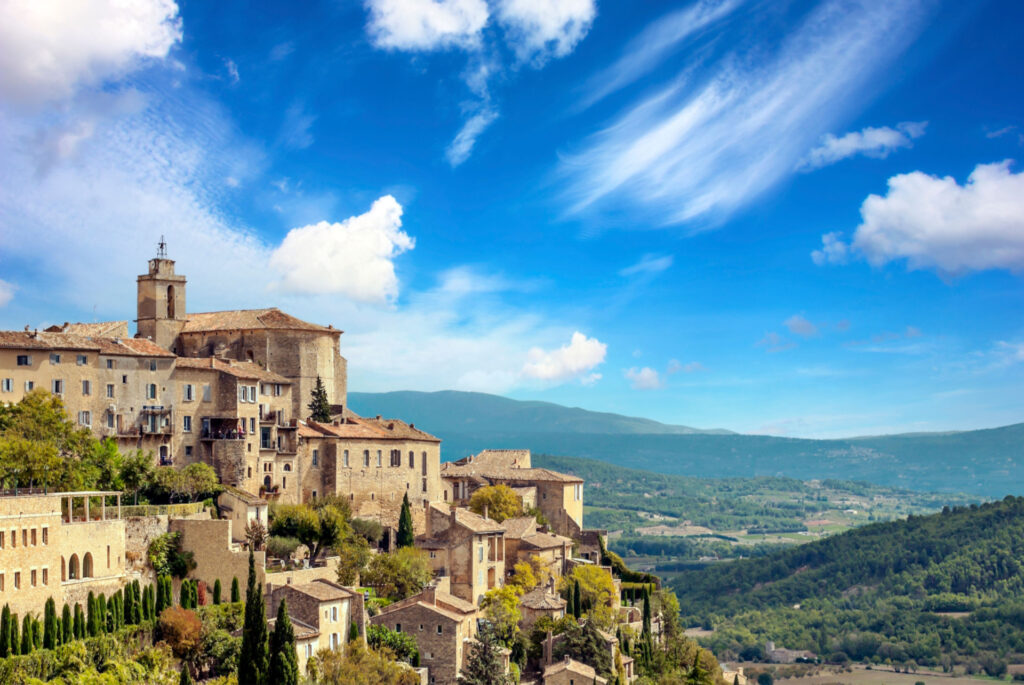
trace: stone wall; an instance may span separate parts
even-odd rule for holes
[[[193,553],[196,565],[190,577],[201,580],[212,588],[218,578],[226,592],[231,587],[232,579],[237,577],[244,597],[248,576],[248,552],[235,549],[231,542],[231,520],[206,520],[200,521],[176,519],[169,522],[170,532],[180,532],[182,536],[182,549]],[[261,583],[265,582],[265,552],[259,550],[255,555],[257,582]]]
[[[165,514],[156,516],[134,517],[127,517],[123,519],[125,527],[125,544],[126,570],[130,572],[143,573],[148,569],[147,555],[150,542],[157,537],[168,532],[168,518]]]
[[[474,635],[471,618],[456,620],[429,607],[415,603],[408,606],[372,617],[370,621],[375,625],[384,625],[393,630],[400,626],[401,631],[410,635],[416,641],[421,665],[427,667],[433,682],[437,685],[455,685],[465,657],[465,641]]]

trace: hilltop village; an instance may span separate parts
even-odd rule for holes
[[[633,572],[606,548],[606,532],[583,527],[583,479],[533,466],[528,450],[486,450],[456,461],[442,462],[442,439],[401,418],[357,415],[347,405],[347,363],[341,352],[342,330],[303,321],[275,308],[196,313],[187,310],[187,283],[162,246],[139,279],[135,335],[127,322],[65,323],[45,330],[0,331],[0,401],[5,407],[40,406],[57,397],[71,424],[123,455],[134,455],[147,478],[130,489],[53,489],[47,468],[33,476],[5,474],[0,499],[0,657],[22,655],[41,616],[46,625],[42,646],[55,648],[79,636],[77,614],[98,618],[98,633],[132,622],[131,605],[169,642],[165,618],[175,605],[197,610],[226,601],[245,602],[247,622],[254,597],[270,634],[287,615],[300,679],[332,683],[332,658],[365,658],[365,647],[387,647],[400,683],[529,682],[550,684],[633,683],[668,650],[667,639],[681,638],[674,597],[661,591],[656,578]],[[184,677],[211,678],[218,667],[172,645]],[[688,655],[700,683],[723,678],[713,657],[694,648]],[[136,504],[140,495],[176,478],[200,485],[165,487],[178,495],[163,503]],[[246,683],[246,639],[231,666]],[[64,629],[50,629],[50,606],[65,609]],[[107,621],[96,599],[109,602]],[[168,559],[185,559],[175,571]],[[491,670],[480,681],[481,663]]]

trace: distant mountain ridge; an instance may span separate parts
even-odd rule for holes
[[[830,478],[865,481],[886,486],[928,492],[961,492],[988,497],[1024,494],[1024,423],[984,430],[819,440],[736,434],[724,431],[702,432],[683,426],[671,426],[644,419],[572,409],[545,402],[523,402],[484,394],[449,391],[434,393],[349,393],[352,410],[364,415],[390,415],[413,421],[421,428],[442,438],[442,459],[455,459],[489,448],[527,448],[542,454],[584,457],[661,473],[720,478],[762,476],[782,476],[805,480]]]
[[[357,413],[365,415],[382,415],[401,418],[421,424],[424,429],[443,438],[445,433],[508,432],[512,421],[519,433],[651,434],[732,434],[722,429],[703,430],[686,426],[665,424],[649,419],[604,412],[598,412],[541,401],[522,401],[484,393],[456,391],[423,392],[413,391],[398,391],[385,393],[348,393],[350,406]]]

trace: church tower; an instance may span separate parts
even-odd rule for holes
[[[147,274],[139,275],[137,279],[138,300],[137,305],[137,328],[139,337],[149,338],[162,347],[176,353],[177,339],[186,321],[186,278],[182,275],[176,275],[174,271],[175,262],[166,256],[166,245],[162,235],[156,258],[149,260]]]

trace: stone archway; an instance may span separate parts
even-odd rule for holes
[[[93,559],[91,553],[86,553],[83,558],[82,578],[89,578],[93,577]]]
[[[81,578],[78,554],[73,554],[70,559],[68,565],[68,580],[73,580]]]

